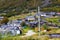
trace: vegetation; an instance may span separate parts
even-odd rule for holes
[[[45,24],[44,23],[43,28],[47,30],[48,28],[49,27]]]
[[[3,20],[0,20],[0,24],[4,24],[5,23],[6,24],[9,21],[9,19],[13,20],[12,19],[18,19],[18,18],[23,18],[26,17],[30,10],[36,10],[37,9],[37,7],[39,5],[41,6],[42,2],[41,0],[0,0],[0,12],[1,13],[0,16],[7,16],[3,18]],[[45,37],[45,36],[43,37],[42,35],[41,38],[38,39],[38,36],[33,35],[33,36],[30,37],[24,37],[23,39],[22,37],[19,36],[15,36],[14,37],[13,36],[11,37],[9,36],[9,37],[5,37],[3,38],[1,37],[1,35],[0,35],[0,40],[49,40],[49,37]],[[60,12],[60,0],[51,0],[52,3],[50,5],[48,5],[45,7],[42,8],[41,11],[45,11],[46,12],[46,11],[49,11],[50,12],[50,11]],[[59,21],[58,20],[59,20],[59,17],[58,18],[46,18],[46,19],[48,22],[52,22],[55,23],[55,24],[60,25]],[[27,28],[23,29],[24,31],[23,32],[26,33],[30,28],[28,27],[29,25],[26,25],[24,22],[21,24],[22,26],[27,26]],[[60,32],[60,29],[56,30],[55,28],[54,30],[53,29],[50,32],[47,32],[48,35],[49,33],[59,33]],[[48,26],[45,23],[43,26],[44,29],[48,29]],[[13,17],[8,19],[7,17],[11,17],[12,16]],[[23,16],[20,15],[19,14],[23,14]],[[19,16],[16,17],[16,15],[19,15]],[[60,40],[60,38],[59,39],[56,39],[56,40]],[[5,14],[2,14],[2,13],[5,13]],[[55,40],[55,38],[53,40]],[[25,15],[25,14],[27,14]],[[23,16],[25,16],[23,17]],[[58,24],[57,23],[58,23]],[[44,34],[44,33],[43,33]],[[46,33],[45,33],[46,34]],[[52,40],[52,39],[51,40]]]
[[[46,18],[45,20],[51,23],[51,22],[57,25],[59,25],[60,25],[59,21],[59,17],[55,17],[51,18]],[[58,23],[59,24],[57,24],[57,23]]]
[[[0,33],[0,40],[2,40],[2,35]]]
[[[44,40],[42,39],[47,40],[50,38],[48,36],[44,36],[44,38],[43,39],[38,37],[38,35],[32,35],[34,36],[26,37],[22,37],[18,36],[12,37],[5,37],[1,40]],[[42,37],[43,37],[43,36],[42,35]]]
[[[52,11],[56,12],[60,12],[60,7],[47,7],[49,8],[44,8],[41,10],[51,12]]]
[[[7,17],[5,17],[1,20],[0,21],[0,25],[3,24],[7,24],[9,20]]]
[[[38,5],[42,6],[40,5],[42,5],[42,0],[12,0],[8,1],[10,0],[6,0],[2,1],[2,0],[0,2],[0,13],[5,13],[5,15],[3,14],[1,15],[9,17],[21,14],[25,13],[24,14],[27,12],[29,12],[29,10],[34,10],[35,9],[36,10]],[[42,8],[41,11],[51,11],[60,12],[60,8],[59,5],[60,7],[59,3],[60,5],[60,0],[51,0],[51,2],[50,0],[51,4],[46,6],[47,7]]]

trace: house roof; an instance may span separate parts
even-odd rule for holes
[[[60,12],[56,13],[59,14],[60,14]]]
[[[34,16],[29,16],[25,18],[28,20],[35,20]]]

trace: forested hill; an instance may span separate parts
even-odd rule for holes
[[[43,5],[44,7],[44,3],[47,7],[47,3],[48,4],[53,3],[51,4],[52,6],[59,5],[60,4],[60,0],[4,0],[0,0],[0,10],[6,9],[10,9],[19,7],[26,8],[34,8],[38,6],[39,5]],[[49,3],[47,2],[49,1]]]
[[[36,9],[38,5],[44,8],[47,7],[48,8],[48,7],[56,7],[57,6],[59,7],[60,6],[60,0],[0,0],[0,13],[7,13],[7,14],[12,15],[12,12],[13,14],[18,14],[19,13],[21,13],[24,10],[25,11],[29,9]],[[45,9],[43,9],[44,11]],[[11,14],[10,14],[11,13]]]
[[[23,9],[26,8],[24,9],[29,8],[37,7],[40,1],[41,0],[0,0],[0,9],[1,11],[14,9],[16,8],[17,9],[21,9],[21,8]]]

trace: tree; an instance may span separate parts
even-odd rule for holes
[[[5,17],[0,21],[2,25],[3,24],[7,24],[8,20],[9,21],[7,17]]]
[[[45,24],[44,23],[43,28],[47,30],[48,28],[49,27]]]
[[[24,26],[26,26],[26,24],[27,23],[23,22],[21,24],[22,28]]]

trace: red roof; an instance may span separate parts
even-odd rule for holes
[[[60,14],[60,12],[56,13],[59,14]]]

